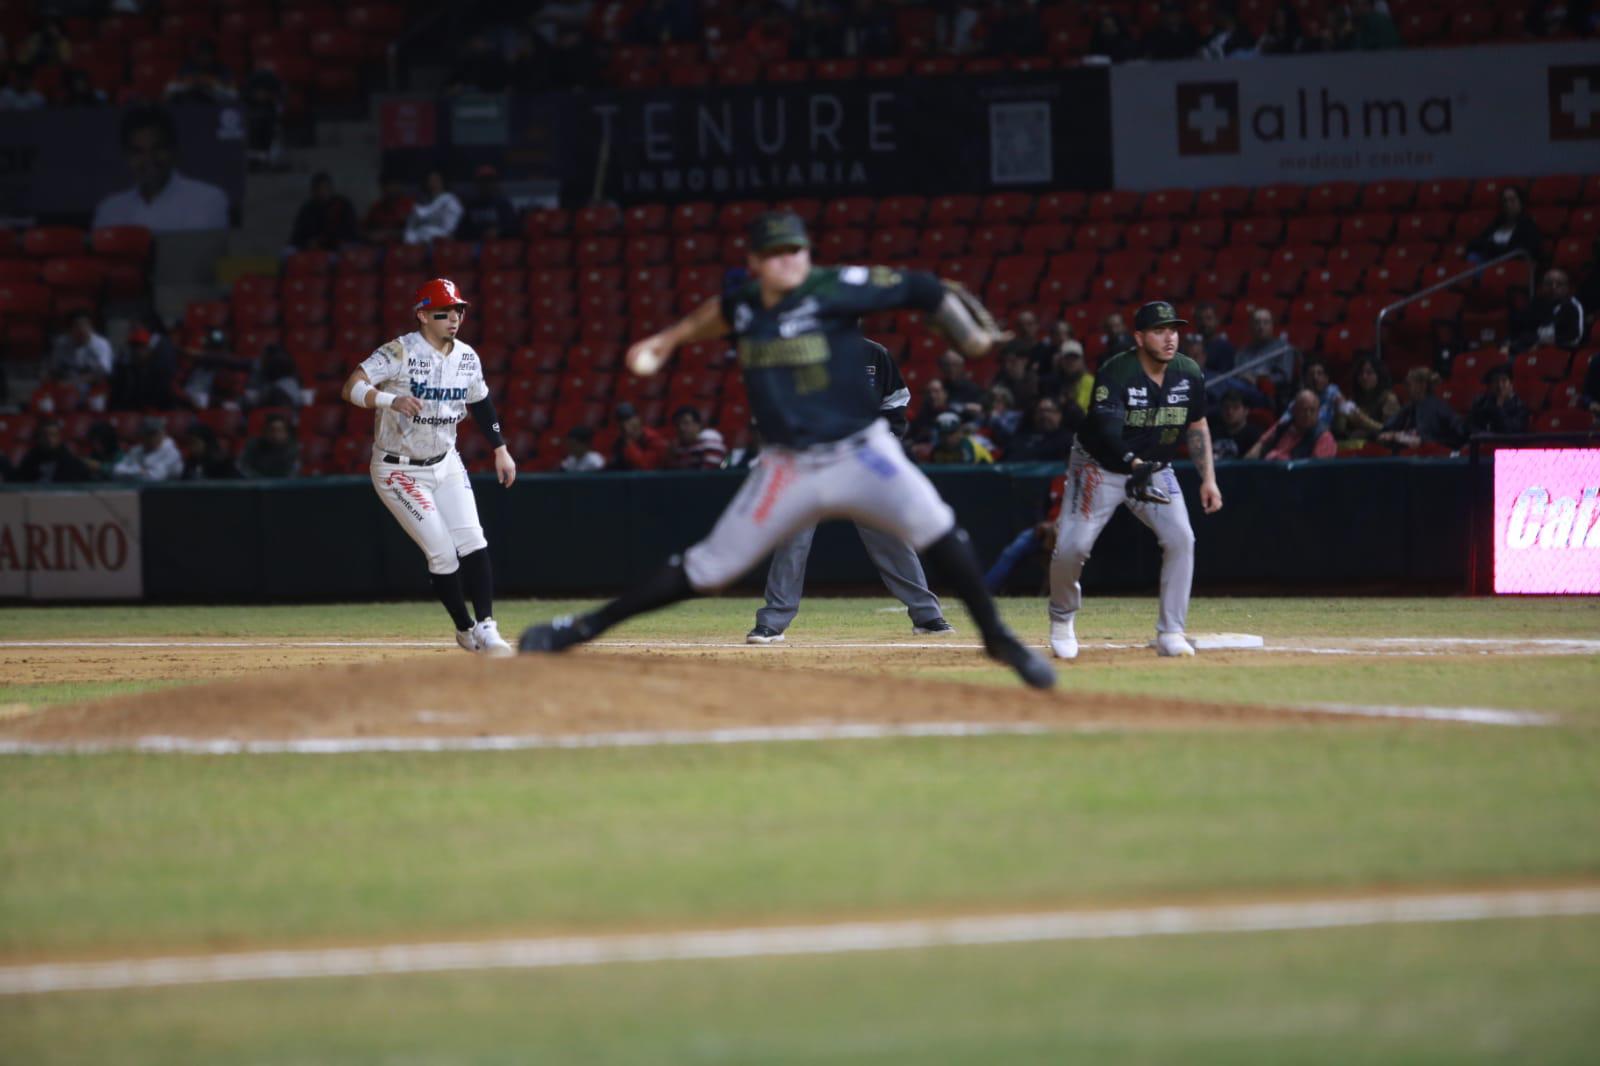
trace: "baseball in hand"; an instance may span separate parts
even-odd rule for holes
[[[630,349],[627,356],[627,363],[630,370],[638,376],[650,376],[657,372],[666,360],[660,348],[647,342],[640,342]]]

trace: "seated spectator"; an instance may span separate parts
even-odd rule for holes
[[[1255,39],[1252,33],[1242,24],[1230,3],[1224,0],[1215,13],[1211,35],[1204,43],[1200,52],[1201,57],[1217,60],[1236,57],[1246,57],[1254,54]]]
[[[1337,455],[1338,448],[1332,432],[1319,423],[1321,404],[1316,394],[1306,388],[1297,394],[1291,404],[1289,421],[1278,423],[1266,432],[1244,456],[1248,459],[1264,458],[1271,461],[1280,461],[1333,458]]]
[[[726,446],[720,431],[705,425],[699,410],[688,404],[677,408],[672,417],[675,433],[670,464],[674,469],[719,469],[726,458]]]
[[[1600,350],[1589,357],[1582,386],[1582,392],[1579,398],[1579,405],[1594,417],[1596,426],[1600,426]]]
[[[94,86],[85,71],[74,67],[67,72],[61,100],[61,105],[69,107],[96,107],[106,105],[108,101],[105,93]]]
[[[617,405],[615,415],[622,431],[616,443],[610,469],[622,471],[640,471],[661,469],[670,455],[670,446],[659,434],[645,425],[632,404],[624,402]]]
[[[1144,36],[1145,52],[1151,60],[1177,60],[1193,58],[1197,55],[1203,42],[1199,34],[1189,22],[1181,5],[1173,2],[1162,4],[1158,25]]]
[[[7,75],[5,87],[0,88],[0,111],[21,111],[39,109],[45,107],[46,101],[43,95],[34,87],[31,69],[19,62],[11,66]]]
[[[1103,320],[1101,340],[1102,342],[1101,361],[1112,355],[1134,347],[1135,341],[1127,328],[1124,316],[1119,312],[1114,311],[1107,314]]]
[[[1126,28],[1122,18],[1114,12],[1106,10],[1101,15],[1089,45],[1088,56],[1099,56],[1112,63],[1118,63],[1137,58],[1143,53],[1139,43]]]
[[[206,333],[201,351],[190,353],[191,371],[183,387],[184,395],[196,409],[205,409],[214,405],[223,406],[241,399],[235,380],[241,373],[250,369],[249,363],[231,353],[226,333],[217,327]]]
[[[1533,220],[1525,211],[1525,197],[1518,187],[1507,185],[1501,192],[1501,207],[1498,216],[1484,231],[1465,246],[1466,257],[1475,262],[1490,260],[1519,249],[1527,252],[1534,262],[1540,262],[1542,255],[1543,237]]]
[[[1043,373],[1053,366],[1063,352],[1074,351],[1080,356],[1084,355],[1084,346],[1075,336],[1073,325],[1068,319],[1060,318],[1052,324],[1048,339],[1050,349],[1045,368],[1039,372]],[[1036,359],[1034,368],[1040,369]]]
[[[234,100],[238,95],[231,70],[218,58],[215,43],[202,38],[194,41],[189,54],[166,89],[166,96],[169,100],[182,101],[221,102]]]
[[[972,377],[967,361],[960,353],[948,349],[940,358],[941,375],[952,406],[970,415],[981,415],[983,394],[983,389]]]
[[[336,251],[342,244],[358,241],[360,237],[355,209],[349,200],[336,192],[332,178],[326,173],[317,173],[311,180],[309,198],[302,204],[296,216],[289,242],[290,247],[296,250],[319,250]]]
[[[111,397],[112,408],[120,410],[170,410],[176,403],[174,391],[177,368],[175,353],[164,338],[157,339],[144,325],[136,325],[129,332],[126,353],[116,366],[112,384]]]
[[[1468,415],[1468,428],[1470,433],[1517,434],[1527,432],[1531,414],[1515,392],[1511,374],[1505,365],[1490,367],[1483,377],[1485,391],[1475,398]]]
[[[425,180],[425,199],[414,206],[405,224],[404,241],[409,244],[428,243],[437,239],[454,237],[464,212],[460,200],[448,190],[442,172],[436,169],[429,172]]]
[[[949,394],[942,379],[932,378],[925,387],[923,395],[915,415],[911,418],[908,429],[908,440],[918,444],[931,444],[935,432],[937,416],[951,409]]]
[[[1277,333],[1273,314],[1268,308],[1258,307],[1252,314],[1250,319],[1251,337],[1249,342],[1237,350],[1235,369],[1244,369],[1248,381],[1264,375],[1271,381],[1279,404],[1286,397],[1298,376],[1299,354],[1286,338]]]
[[[73,383],[85,394],[93,388],[109,383],[114,367],[114,353],[109,341],[96,331],[92,317],[86,311],[73,314],[68,330],[56,337],[46,375],[52,380]]]
[[[1424,367],[1415,367],[1407,375],[1407,385],[1410,401],[1384,425],[1376,440],[1398,447],[1417,447],[1423,444],[1436,444],[1451,448],[1458,447],[1465,439],[1464,426],[1459,418],[1444,401],[1433,393],[1441,378],[1436,372]]]
[[[482,241],[518,236],[518,223],[515,208],[501,190],[498,172],[493,166],[483,165],[476,169],[474,191],[463,203],[464,214],[459,234],[463,240]]]
[[[1551,268],[1542,278],[1538,295],[1518,317],[1508,346],[1511,353],[1518,353],[1543,344],[1574,350],[1582,344],[1586,336],[1588,325],[1584,308],[1572,294],[1569,277],[1563,269]]]
[[[1364,51],[1398,49],[1402,45],[1397,28],[1387,11],[1373,0],[1351,0],[1350,13],[1354,34],[1353,45],[1355,49]]]
[[[270,413],[264,420],[261,435],[251,438],[243,448],[238,461],[239,473],[248,478],[291,478],[299,475],[299,443],[295,436],[288,416],[280,413]]]
[[[1063,424],[1063,416],[1060,404],[1052,397],[1044,396],[1035,401],[1030,425],[1014,437],[1006,457],[1008,462],[1037,461],[1064,462],[1073,442],[1074,432]]]
[[[934,464],[978,464],[991,463],[995,460],[988,448],[973,438],[969,431],[970,423],[964,422],[960,415],[950,410],[937,417],[935,439],[927,461]]]
[[[1006,451],[1022,423],[1022,410],[1016,406],[1011,391],[1003,385],[998,384],[991,387],[985,395],[985,414],[979,426],[981,434],[997,448]]]
[[[407,223],[415,206],[415,200],[407,191],[405,182],[397,175],[387,171],[382,177],[380,197],[372,204],[363,220],[363,229],[367,240],[378,243],[384,243],[401,240],[404,235]]]
[[[1339,387],[1331,382],[1325,362],[1321,359],[1313,357],[1306,360],[1302,386],[1319,398],[1318,430],[1330,430],[1338,437],[1343,434],[1343,413],[1345,399]],[[1280,424],[1289,422],[1293,416],[1292,407],[1279,418]]]
[[[1051,374],[1041,383],[1039,395],[1052,397],[1058,403],[1063,423],[1073,434],[1086,417],[1092,398],[1094,378],[1088,372],[1081,345],[1059,349]]]
[[[1306,50],[1302,33],[1299,9],[1292,4],[1285,2],[1279,4],[1269,17],[1268,24],[1256,47],[1260,55],[1290,55]]]
[[[1013,399],[1012,407],[1019,405],[1026,407],[1031,405],[1038,392],[1039,384],[1037,375],[1028,352],[1016,347],[1006,346],[1001,359],[1001,366],[990,383],[990,391],[999,386],[1005,388]]]
[[[227,194],[216,185],[183,176],[175,167],[178,151],[177,126],[168,110],[155,106],[142,106],[129,109],[122,117],[120,135],[124,156],[135,183],[132,188],[106,196],[96,207],[92,225],[95,229],[111,226],[141,226],[158,233],[165,232],[227,229],[230,220]]]
[[[120,458],[111,472],[113,478],[154,482],[178,479],[183,473],[184,459],[177,445],[167,433],[164,419],[152,416],[143,422],[138,443]]]
[[[181,476],[185,480],[208,480],[236,478],[240,475],[233,458],[221,445],[215,433],[209,426],[197,421],[190,425],[186,434],[184,467]]]
[[[11,476],[11,480],[27,483],[71,483],[89,481],[92,475],[89,466],[72,452],[65,443],[62,424],[57,419],[49,418],[40,422],[34,432],[32,444]]]
[[[31,67],[42,66],[64,66],[70,62],[72,50],[69,36],[60,18],[50,18],[22,40],[16,51],[15,60],[17,64]],[[36,5],[42,10],[66,5]]]
[[[1375,439],[1386,423],[1399,413],[1401,406],[1397,397],[1390,387],[1386,368],[1373,357],[1367,356],[1358,360],[1353,371],[1353,386],[1350,398],[1343,404],[1342,411],[1344,418],[1344,439],[1353,443],[1362,443]]]
[[[1250,422],[1244,398],[1239,392],[1228,392],[1223,395],[1216,411],[1207,417],[1212,438],[1213,456],[1216,460],[1242,458],[1248,454],[1261,438],[1262,430]]]
[[[264,347],[262,354],[255,362],[243,396],[244,404],[249,407],[300,407],[304,398],[297,365],[280,344],[270,343]]]
[[[87,453],[82,457],[94,480],[110,480],[117,465],[121,462],[125,453],[115,428],[108,422],[96,422],[90,426],[87,432]]]
[[[1235,367],[1236,349],[1222,328],[1219,312],[1214,302],[1205,301],[1195,305],[1195,327],[1201,337],[1205,352],[1204,368],[1208,377],[1227,372]]]
[[[559,466],[560,470],[566,472],[591,472],[603,470],[606,465],[604,457],[592,447],[594,433],[592,428],[586,425],[578,425],[569,430],[564,440],[564,446],[566,453]]]
[[[1054,345],[1041,336],[1037,315],[1032,310],[1022,310],[1017,313],[1012,324],[1014,336],[1002,347],[1002,357],[1013,352],[1019,352],[1024,355],[1036,374],[1041,376],[1049,371],[1054,355]]]

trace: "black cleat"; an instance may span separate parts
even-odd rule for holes
[[[518,650],[522,653],[553,653],[563,651],[586,640],[578,631],[571,616],[562,616],[549,623],[532,626],[525,630],[519,640]]]
[[[951,636],[955,634],[955,628],[943,617],[937,617],[925,623],[913,625],[913,635],[922,636]]]
[[[1008,634],[1002,641],[987,648],[987,653],[993,658],[1011,667],[1026,684],[1037,689],[1049,689],[1054,687],[1057,679],[1055,670],[1045,659],[1017,641],[1015,637]]]
[[[745,640],[747,644],[760,645],[767,645],[785,642],[784,634],[767,625],[759,624],[747,633]]]

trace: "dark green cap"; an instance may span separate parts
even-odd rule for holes
[[[1154,301],[1145,304],[1137,310],[1134,320],[1134,330],[1143,331],[1167,325],[1188,325],[1188,320],[1179,317],[1171,304],[1164,301]]]
[[[811,244],[804,224],[797,214],[787,211],[769,211],[758,216],[752,221],[748,233],[748,246],[750,251],[758,253],[781,247],[792,247],[809,248]]]

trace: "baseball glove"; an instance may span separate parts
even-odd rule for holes
[[[1166,468],[1169,464],[1163,463],[1144,463],[1127,476],[1125,484],[1126,495],[1131,500],[1145,503],[1163,505],[1171,502],[1171,496],[1152,481],[1156,472]]]
[[[1013,335],[1002,329],[991,313],[977,297],[958,281],[940,279],[946,291],[946,298],[930,317],[930,326],[949,340],[952,346],[970,359],[984,356],[995,346],[1010,340]]]

